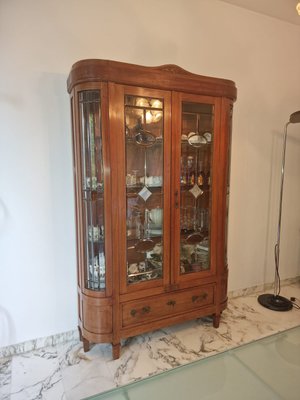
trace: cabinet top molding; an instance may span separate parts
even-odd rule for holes
[[[226,97],[234,101],[236,100],[237,90],[234,82],[230,80],[204,76],[189,72],[176,65],[168,64],[154,67],[150,67],[108,60],[94,59],[85,59],[77,62],[73,65],[67,81],[68,92],[70,93],[75,86],[82,83],[93,82],[115,82],[121,84],[136,86],[140,86],[165,90],[174,90],[187,92],[220,97]]]

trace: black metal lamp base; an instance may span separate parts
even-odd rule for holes
[[[278,295],[270,294],[263,294],[259,296],[258,297],[258,302],[263,306],[274,311],[288,311],[292,309],[293,305],[291,301],[284,297]]]

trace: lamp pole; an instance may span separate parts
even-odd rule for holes
[[[280,295],[280,277],[279,272],[280,250],[281,227],[282,207],[283,191],[285,171],[285,165],[286,147],[288,127],[290,123],[300,123],[300,110],[290,115],[290,119],[285,125],[284,131],[283,146],[282,156],[281,179],[280,194],[279,207],[279,211],[277,233],[277,241],[274,248],[275,258],[275,269],[274,290],[274,294],[263,294],[258,297],[258,302],[263,306],[269,309],[276,311],[288,311],[292,309],[293,303],[288,299]]]

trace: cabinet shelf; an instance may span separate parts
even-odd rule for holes
[[[202,143],[198,146],[194,146],[189,143],[188,139],[181,139],[181,145],[188,146],[192,149],[196,151],[197,150],[207,150],[211,148],[212,144],[211,142],[203,143]]]
[[[103,200],[104,194],[104,189],[102,188],[98,190],[84,189],[82,190],[83,194],[83,200],[86,201],[92,201]]]
[[[129,197],[135,197],[139,196],[139,192],[143,189],[144,185],[137,186],[136,184],[136,186],[126,187],[127,191],[126,192],[126,196]],[[146,186],[146,187],[152,194],[153,195],[162,195],[163,197],[163,191],[161,186]]]
[[[134,136],[126,136],[126,143],[129,144],[133,144],[139,147],[141,146],[136,140]],[[151,146],[147,147],[144,148],[146,149],[150,149],[154,146],[160,145],[159,146],[163,145],[163,139],[160,137],[156,137],[155,141]]]
[[[202,237],[203,235],[203,241],[207,238],[208,232],[209,231],[199,231],[192,229],[181,229],[180,233],[182,241],[183,240],[184,240],[189,236],[193,234],[197,234],[199,233]]]
[[[141,272],[131,273],[128,274],[128,278],[141,277],[145,276],[146,277],[148,276],[146,275],[157,273],[161,274],[162,270],[162,267],[152,267],[152,269],[150,265],[149,269]],[[150,262],[151,264],[151,261]]]
[[[132,250],[134,249],[136,244],[143,239],[138,239],[140,238],[133,237],[133,235],[128,235],[127,238],[128,247],[127,248],[128,250]],[[160,242],[159,238],[160,239],[163,237],[162,234],[153,234],[149,233],[151,234],[146,239],[153,240],[155,244]]]
[[[195,184],[191,185],[183,184],[185,183],[180,183],[180,185],[181,191],[185,191],[187,192],[193,188]],[[206,187],[200,186],[198,185],[201,191],[202,189],[203,193],[199,196],[203,196],[203,195],[208,193],[209,191],[210,193],[210,187]]]
[[[102,187],[100,187],[96,189],[84,188],[82,189],[84,193],[91,193],[102,194],[104,193],[104,189],[102,184]]]
[[[94,246],[97,250],[96,246],[99,245],[97,246],[102,246],[102,248],[105,242],[104,238],[98,239],[94,239],[93,241],[90,237],[88,241],[89,243],[93,243]]]

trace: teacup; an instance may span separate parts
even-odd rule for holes
[[[155,226],[155,228],[161,228],[162,224],[163,211],[162,208],[157,207],[157,208],[152,209],[150,212],[150,216],[153,226]]]
[[[149,186],[152,186],[153,184],[153,176],[149,176],[145,178],[145,184]]]
[[[137,263],[132,263],[134,264],[130,264],[128,268],[128,270],[130,274],[134,274],[139,272],[139,267]]]
[[[162,183],[162,176],[154,176],[153,179],[153,185],[156,186],[160,186]]]

